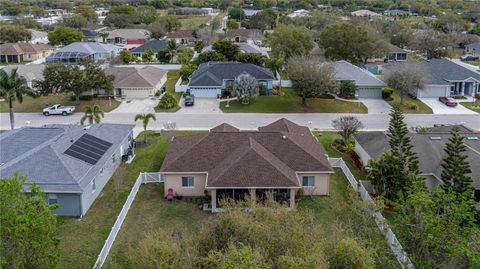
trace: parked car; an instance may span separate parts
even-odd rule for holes
[[[188,95],[190,96],[186,96],[184,100],[185,107],[186,106],[193,106],[194,104],[194,95]]]
[[[456,100],[450,97],[439,97],[439,101],[443,103],[448,106],[455,107],[453,106],[457,106],[458,102],[457,104]]]
[[[62,115],[66,116],[73,113],[75,111],[75,107],[71,106],[63,106],[59,104],[57,104],[52,106],[44,108],[43,111],[43,115],[47,116],[52,115]]]
[[[460,58],[461,61],[472,61],[479,60],[480,57],[479,56],[475,56],[470,54],[464,54],[466,55],[462,55]]]

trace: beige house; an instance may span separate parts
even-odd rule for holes
[[[164,178],[165,193],[173,192],[175,196],[209,196],[210,202],[206,208],[216,213],[221,209],[220,201],[224,198],[239,200],[249,195],[259,200],[265,199],[266,193],[272,193],[275,200],[286,204],[292,209],[295,205],[295,196],[301,188],[306,195],[329,195],[329,180],[333,170],[328,161],[324,149],[313,136],[308,128],[296,124],[285,119],[281,119],[255,131],[242,131],[225,123],[213,128],[207,133],[185,136],[174,137],[167,155],[160,170]]]
[[[45,44],[18,43],[17,43],[6,43],[0,45],[0,63],[14,63],[29,62],[33,61],[49,56],[53,51],[53,47],[49,45]]]
[[[129,67],[109,67],[104,71],[108,75],[112,75],[115,77],[113,82],[114,90],[114,95],[119,98],[127,99],[144,98],[153,97],[157,91],[159,91],[167,79],[167,72],[168,71],[151,66],[141,68]]]

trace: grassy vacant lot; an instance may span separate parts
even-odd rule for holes
[[[76,106],[76,112],[83,112],[86,106],[99,105],[104,112],[108,112],[118,107],[120,103],[112,98],[111,101],[111,107],[109,104],[108,98],[99,98],[87,101],[80,101],[80,105],[76,105],[74,101],[71,100],[71,94],[61,94],[55,95],[42,96],[35,98],[28,96],[24,98],[22,103],[15,101],[13,105],[14,112],[34,112],[41,113],[46,104],[52,105],[57,104],[61,104],[67,106]],[[0,112],[8,112],[8,103],[4,101],[0,101]]]
[[[127,165],[123,164],[120,166],[102,191],[102,192],[84,217],[80,220],[65,217],[59,219],[60,252],[60,261],[59,268],[92,268],[101,249],[132,187],[140,172],[158,172],[169,147],[169,141],[174,133],[165,133],[161,136],[149,131],[148,139],[149,147],[136,148],[136,156],[132,163]],[[178,132],[177,135],[193,133],[191,132]]]
[[[433,113],[432,109],[420,100],[418,99],[414,99],[407,95],[405,95],[403,105],[401,105],[402,110],[404,113],[413,114],[433,114]],[[395,104],[400,104],[400,95],[397,94],[399,93],[393,93],[392,98],[393,96],[393,101],[388,101],[389,104],[393,106]],[[417,105],[414,107],[412,106]]]
[[[171,93],[175,97],[177,101],[180,101],[181,95],[181,93],[179,93],[175,92],[175,85],[178,80],[180,77],[180,71],[178,70],[169,70],[167,74],[167,80],[164,85],[166,88],[167,92]],[[181,106],[177,106],[171,109],[164,109],[159,107],[159,106],[155,107],[155,111],[158,112],[175,112],[179,110]]]
[[[367,109],[361,102],[351,102],[333,99],[325,99],[315,98],[307,99],[307,106],[303,106],[300,99],[292,89],[285,88],[281,91],[285,94],[282,96],[259,96],[248,105],[243,105],[236,100],[230,102],[230,108],[226,107],[227,102],[221,102],[220,107],[223,112],[232,113],[367,113]]]
[[[179,20],[181,23],[181,30],[184,30],[197,29],[202,25],[208,22],[209,16],[181,16],[180,15]]]
[[[474,103],[470,102],[461,102],[461,100],[460,99],[460,104],[467,108],[476,112],[480,113],[480,99],[476,99],[476,101]]]

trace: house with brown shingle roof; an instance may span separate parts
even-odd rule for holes
[[[53,47],[47,44],[42,44],[20,43],[6,43],[0,45],[0,63],[12,63],[29,62],[33,61],[49,56],[53,51]]]
[[[249,41],[258,42],[262,42],[264,38],[263,35],[262,31],[258,29],[228,29],[226,32],[226,37],[230,40],[234,42],[245,42]]]
[[[318,142],[307,127],[301,126],[285,119],[281,119],[269,125],[260,127],[258,131],[242,131],[230,125],[224,123],[212,129],[207,133],[174,137],[167,155],[161,167],[160,171],[164,179],[165,193],[173,192],[175,196],[210,196],[210,202],[207,208],[213,212],[218,212],[221,208],[220,201],[225,198],[240,200],[249,195],[262,201],[269,192],[273,194],[274,199],[287,205],[292,209],[295,205],[295,196],[299,190],[303,188],[305,194],[312,195],[329,195],[329,186],[330,174],[334,173],[326,156],[324,148]]]
[[[147,66],[142,68],[128,67],[109,67],[104,70],[107,75],[113,75],[114,77],[113,85],[114,89],[114,93],[116,97],[127,99],[142,98],[146,98],[153,97],[157,91],[159,91],[167,79],[167,71],[153,66]]]

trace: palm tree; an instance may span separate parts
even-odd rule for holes
[[[85,109],[85,115],[81,118],[80,123],[83,125],[86,119],[87,120],[88,119],[89,124],[93,124],[93,122],[97,123],[97,124],[101,122],[101,118],[105,117],[104,116],[104,113],[98,105],[93,105],[95,106],[87,106]]]
[[[167,50],[166,55],[170,57],[170,58],[172,64],[174,60],[174,58],[177,54],[177,52],[179,48],[179,46],[174,39],[169,39],[167,45]]]
[[[144,145],[147,141],[147,132],[146,132],[148,124],[150,120],[151,119],[156,120],[156,118],[155,114],[151,113],[147,113],[149,114],[137,114],[135,117],[135,121],[140,120],[142,120],[143,124],[144,132]]]
[[[281,91],[281,86],[283,66],[285,62],[285,58],[283,53],[277,57],[273,57],[267,60],[266,66],[272,70],[272,71],[275,75],[278,73],[280,77],[277,79],[280,81],[279,88]]]
[[[14,129],[14,119],[13,102],[16,98],[20,104],[23,102],[23,96],[26,95],[35,96],[35,92],[28,87],[26,80],[23,76],[18,75],[17,68],[14,68],[9,75],[5,70],[0,70],[0,97],[4,98],[8,102],[9,106],[10,121],[11,125],[11,129]]]

